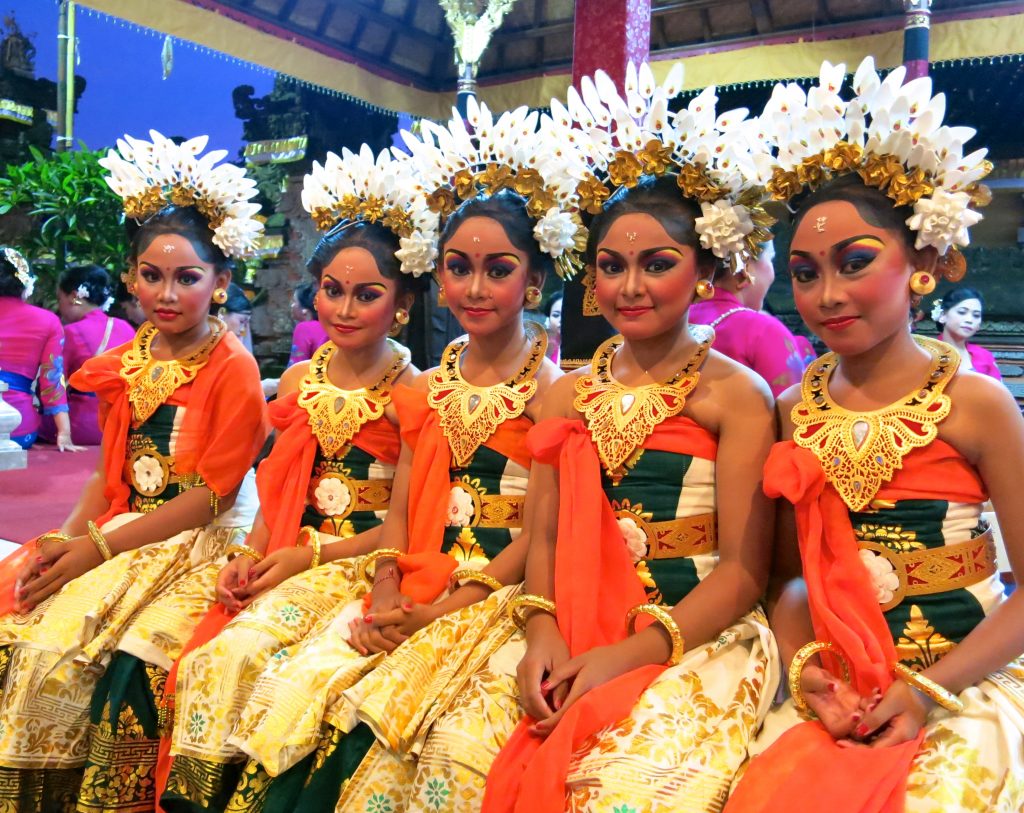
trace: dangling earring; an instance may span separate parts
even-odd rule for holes
[[[538,306],[542,298],[542,292],[538,287],[531,285],[526,288],[525,293],[525,307],[532,310]]]
[[[448,304],[443,284],[438,288],[437,301],[437,307],[447,307]]]
[[[126,289],[130,295],[134,296],[136,295],[137,279],[135,267],[133,267],[127,272],[123,272],[120,276],[121,280],[125,285]]]
[[[597,301],[595,288],[596,280],[596,274],[593,266],[587,266],[582,281],[584,291],[582,303],[582,309],[583,315],[591,317],[600,315],[600,310]]]
[[[935,278],[931,273],[923,271],[919,271],[911,275],[909,286],[911,290],[915,295],[924,296],[933,292],[936,287],[937,282]]]
[[[389,336],[396,337],[400,334],[404,326],[408,324],[410,320],[409,312],[405,309],[401,308],[396,310],[392,327],[389,331]]]
[[[212,295],[212,300],[215,304],[222,305],[228,300],[228,294],[226,289],[222,287],[216,287]]]
[[[706,279],[702,279],[697,282],[695,289],[697,296],[701,299],[708,299],[712,297],[714,293],[714,287],[713,283]]]

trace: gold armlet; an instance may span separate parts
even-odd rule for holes
[[[312,547],[313,553],[308,569],[312,570],[319,566],[321,562],[321,541],[319,533],[314,527],[306,525],[302,527],[299,532],[299,542],[305,537],[306,546]],[[298,540],[296,546],[300,546]]]
[[[964,704],[958,696],[924,675],[913,670],[901,663],[897,663],[893,669],[894,676],[900,679],[932,700],[940,706],[952,713],[961,713],[964,709]]]
[[[644,614],[649,615],[666,630],[671,640],[671,653],[665,664],[670,667],[678,665],[682,660],[685,650],[685,642],[677,623],[669,611],[659,605],[651,604],[640,604],[629,610],[626,616],[626,622],[628,633],[633,634],[637,616]]]
[[[264,560],[264,556],[256,550],[244,542],[235,542],[228,545],[225,552],[229,561],[238,556],[245,556],[251,559],[256,565]]]
[[[521,594],[512,600],[508,606],[508,615],[519,629],[525,629],[526,621],[526,610],[529,608],[542,611],[554,616],[556,615],[556,607],[553,601],[542,596],[531,594]]]
[[[373,587],[376,570],[376,563],[382,559],[397,559],[404,553],[396,549],[390,548],[386,548],[371,552],[363,557],[360,561],[358,567],[358,576]]]
[[[113,556],[110,548],[103,534],[93,521],[87,521],[87,527],[88,535],[104,560],[110,560]]]
[[[850,682],[850,673],[848,661],[838,648],[830,642],[813,641],[800,648],[794,656],[789,666],[788,675],[788,687],[796,709],[801,716],[812,720],[815,716],[808,707],[801,688],[801,677],[804,669],[811,658],[822,652],[830,652],[841,664],[844,680]]]
[[[210,487],[210,493],[209,502],[213,518],[216,519],[219,514],[219,498],[216,492]]]
[[[463,568],[452,573],[450,580],[453,587],[457,587],[459,582],[463,581],[480,583],[490,588],[493,593],[503,588],[503,585],[494,577],[482,571],[469,568]]]

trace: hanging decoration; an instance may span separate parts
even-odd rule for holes
[[[515,0],[439,0],[455,42],[454,57],[459,69],[459,93],[475,93],[477,67],[494,33],[500,25],[505,15],[514,5]]]
[[[161,54],[162,76],[163,80],[167,80],[173,69],[174,60],[173,47],[173,42],[172,37],[168,35],[164,39]]]

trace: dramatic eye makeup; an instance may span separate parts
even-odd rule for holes
[[[669,270],[675,266],[684,256],[682,252],[672,247],[659,247],[640,252],[639,260],[642,264],[643,270],[648,273],[661,273]],[[622,255],[610,249],[598,249],[596,264],[598,269],[607,274],[620,273],[623,269]]]
[[[380,283],[364,283],[356,286],[356,298],[363,302],[371,302],[376,300],[383,296],[387,293],[387,287]]]
[[[885,247],[885,243],[877,237],[866,235],[860,235],[837,244],[835,248],[837,266],[845,271],[854,272],[861,270],[871,263]]]
[[[652,273],[658,273],[667,271],[674,267],[683,257],[682,253],[672,248],[660,248],[644,258],[645,270]]]

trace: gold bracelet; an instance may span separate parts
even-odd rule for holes
[[[217,518],[219,514],[219,497],[215,491],[211,487],[209,502],[213,518]]]
[[[376,562],[382,559],[398,559],[403,553],[397,549],[389,548],[376,550],[364,556],[360,561],[358,567],[358,576],[373,587],[376,568]],[[371,566],[375,567],[372,573],[369,571]]]
[[[659,605],[651,604],[640,604],[629,610],[626,616],[627,631],[633,635],[637,616],[643,614],[652,616],[667,632],[671,640],[671,653],[665,664],[670,667],[678,665],[682,660],[685,650],[685,642],[677,623],[669,611]]]
[[[312,526],[302,526],[299,532],[299,540],[304,535],[306,536],[307,546],[312,547],[313,553],[311,561],[308,569],[312,570],[319,566],[321,559],[321,539],[318,531]]]
[[[110,548],[105,538],[102,533],[93,521],[87,521],[87,527],[88,535],[94,544],[104,560],[110,560],[113,556]]]
[[[505,587],[496,578],[480,570],[469,568],[463,568],[451,573],[450,581],[455,588],[460,581],[475,582],[482,584],[490,588],[493,593]]]
[[[58,530],[53,530],[39,535],[36,539],[36,543],[37,547],[42,545],[43,543],[51,541],[65,543],[69,541],[73,537]]]
[[[849,682],[850,678],[850,673],[848,661],[838,648],[830,642],[813,641],[800,648],[794,656],[789,666],[788,675],[788,688],[797,711],[801,716],[807,719],[814,719],[816,715],[808,707],[801,688],[801,679],[802,673],[809,660],[817,654],[826,651],[834,655],[839,661],[842,668],[844,681]]]
[[[556,615],[556,606],[553,601],[542,596],[531,594],[521,594],[512,600],[508,606],[508,614],[518,628],[524,630],[527,622],[525,610],[529,608],[540,610],[554,616]]]
[[[958,696],[933,680],[901,663],[896,663],[893,669],[894,676],[900,679],[932,700],[940,706],[952,713],[961,713],[964,709],[964,704]]]
[[[229,561],[240,555],[245,556],[253,560],[254,564],[258,564],[264,560],[264,556],[256,550],[244,542],[233,542],[226,548],[225,553]]]

